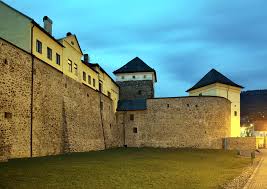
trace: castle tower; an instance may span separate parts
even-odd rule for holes
[[[231,136],[234,137],[239,137],[240,135],[240,96],[241,90],[243,87],[235,83],[216,70],[214,69],[213,69],[207,73],[204,77],[191,88],[186,91],[187,93],[188,91],[190,96],[218,96],[226,98],[230,101],[231,101]]]
[[[120,86],[120,90],[119,99],[122,100],[145,99],[150,98],[154,98],[154,85],[157,80],[156,75],[156,71],[141,60],[140,58],[136,57],[120,68],[113,72],[115,74],[116,78],[116,83]]]

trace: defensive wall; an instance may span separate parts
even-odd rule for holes
[[[157,98],[147,99],[144,109],[132,111],[118,111],[116,115],[113,110],[113,104],[110,98],[91,88],[70,78],[39,59],[0,38],[0,146],[0,160],[4,157],[13,158],[53,155],[65,153],[98,150],[126,145],[130,147],[183,147],[198,148],[221,149],[225,147],[225,138],[230,137],[231,109],[231,102],[225,98],[208,96],[165,98]],[[235,149],[239,146],[246,145],[250,147],[257,146],[252,139],[242,142],[240,138],[234,139],[228,142],[228,149]]]
[[[77,82],[38,59],[4,40],[0,39],[0,105],[0,156],[4,156],[11,158],[52,155],[71,152],[98,150],[120,146],[121,141],[116,123],[116,118],[113,109],[113,104],[110,98],[91,88],[83,84]]]
[[[221,97],[201,96],[203,97],[191,97],[147,99],[146,109],[134,111],[119,111],[117,116],[118,120],[118,124],[122,131],[124,143],[130,147],[183,147],[198,148],[223,149],[223,138],[230,136],[231,109],[231,105],[230,101]]]

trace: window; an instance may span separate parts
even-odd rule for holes
[[[133,129],[133,133],[137,133],[137,128],[135,126]]]
[[[139,90],[138,93],[138,95],[141,95],[142,94],[142,90]]]
[[[41,54],[42,54],[42,41],[41,43],[38,39],[36,42],[36,51]]]
[[[169,106],[171,105],[167,104],[167,108],[171,107]]]
[[[108,90],[108,97],[111,98],[111,94]]]
[[[78,68],[76,63],[74,63],[74,67],[75,75],[78,75]]]
[[[135,79],[135,76],[133,74],[132,78]]]
[[[47,48],[47,58],[51,60],[52,60],[52,49],[48,47]]]
[[[134,119],[134,114],[130,114],[130,120],[133,121]]]
[[[95,87],[95,79],[93,79],[93,87]]]
[[[92,85],[91,84],[91,77],[92,76],[88,75],[88,84]]]
[[[56,53],[56,64],[60,65],[60,55]]]
[[[72,72],[72,61],[70,60],[68,60],[69,72]]]
[[[237,116],[237,111],[234,111],[234,116]]]
[[[83,72],[83,80],[86,81],[86,74],[87,73]]]
[[[99,82],[99,91],[102,92],[103,86],[102,88],[102,83]]]
[[[146,78],[146,75],[144,75],[144,78]]]
[[[121,76],[121,79],[124,79],[124,76]]]
[[[4,115],[4,117],[8,119],[12,118],[12,113],[8,112],[5,112]]]
[[[201,92],[199,95],[199,96],[203,96]]]

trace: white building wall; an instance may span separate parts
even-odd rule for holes
[[[116,81],[130,81],[147,80],[153,80],[155,83],[155,77],[153,72],[141,72],[137,73],[124,73],[116,74]]]

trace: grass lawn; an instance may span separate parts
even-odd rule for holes
[[[6,163],[0,163],[0,188],[29,189],[49,188],[53,189],[62,188],[67,189],[71,188],[106,189],[113,189],[117,188],[126,189],[156,188],[161,189],[183,188],[188,189],[192,188],[197,189],[218,188],[220,184],[232,179],[236,176],[241,173],[242,169],[250,163],[250,159],[238,157],[235,152],[230,151],[214,150],[173,149],[131,148],[119,148],[109,150],[94,152],[82,153],[27,159],[20,159],[10,160]]]

